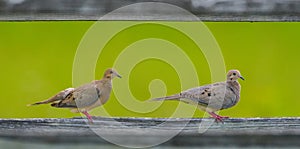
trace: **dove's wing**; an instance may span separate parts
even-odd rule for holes
[[[227,96],[226,89],[227,87],[225,82],[221,82],[213,84],[204,86],[202,86],[197,88],[193,88],[185,91],[181,93],[181,97],[184,98],[183,101],[188,102],[194,104],[198,104],[203,106],[208,107],[215,109],[221,109],[225,108],[222,106],[229,100],[226,100]]]
[[[82,108],[90,106],[94,104],[100,97],[101,92],[100,89],[97,88],[95,83],[93,82],[94,83],[86,84],[74,89],[70,94],[66,96],[66,98],[58,103],[52,104],[52,106],[59,107],[64,108],[62,107],[71,108],[69,107],[78,108]]]

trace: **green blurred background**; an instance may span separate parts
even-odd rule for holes
[[[297,93],[300,82],[300,72],[299,68],[300,60],[300,23],[280,23],[272,22],[246,23],[209,22],[205,23],[215,37],[221,48],[224,57],[227,70],[232,69],[239,69],[247,81],[240,81],[242,86],[241,99],[237,106],[220,112],[221,115],[227,115],[233,117],[264,117],[299,116],[300,97]],[[46,105],[27,107],[27,104],[46,99],[59,91],[72,86],[72,69],[74,56],[81,39],[85,33],[94,22],[84,22],[61,21],[57,22],[0,22],[0,64],[1,72],[0,117],[5,118],[54,117],[72,117],[81,115],[72,113],[65,109],[57,109]],[[168,95],[181,91],[179,80],[175,70],[169,65],[159,60],[148,60],[140,63],[133,69],[130,82],[130,88],[134,96],[141,101],[147,100],[150,96],[148,86],[151,79],[158,78],[165,81]],[[101,112],[96,116],[100,116],[104,107],[111,116],[132,117],[169,117],[177,107],[178,102],[165,102],[156,110],[150,113],[136,113],[125,108],[119,104],[113,94],[110,100],[102,107],[93,110]],[[211,82],[209,68],[204,56],[192,49],[185,51],[190,56],[198,59],[196,67],[199,74],[199,83],[203,85]],[[115,54],[117,50],[112,48],[105,51],[100,56],[95,73],[96,79],[100,79],[105,69],[111,66],[112,60],[110,54]],[[186,104],[179,117],[185,117],[185,112],[192,107]],[[203,113],[199,110],[194,113],[194,117],[202,117]],[[149,29],[140,34],[154,32]],[[135,38],[128,35],[127,39]],[[177,22],[183,24],[192,22]],[[162,32],[162,36],[169,36]]]

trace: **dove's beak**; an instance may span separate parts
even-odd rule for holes
[[[122,76],[118,74],[116,74],[117,77],[122,78]]]
[[[240,79],[245,80],[244,77],[240,76]]]

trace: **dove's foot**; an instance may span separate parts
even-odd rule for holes
[[[230,117],[226,116],[222,116],[215,114],[217,113],[212,112],[208,112],[214,119],[215,117],[215,121],[218,122],[222,122],[222,124],[224,119],[228,119]]]
[[[93,120],[91,115],[86,111],[82,112],[87,118],[90,124],[93,124]]]

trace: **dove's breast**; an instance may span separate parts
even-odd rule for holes
[[[224,103],[222,107],[222,109],[226,109],[231,107],[235,105],[239,102],[240,96],[240,85],[236,82],[232,83],[229,83],[226,88],[226,94],[224,99]]]
[[[100,100],[101,104],[101,105],[106,103],[108,100],[109,99],[112,88],[111,87],[107,87],[104,89],[102,89],[100,96],[99,102]]]

